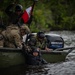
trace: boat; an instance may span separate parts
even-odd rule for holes
[[[64,46],[64,40],[60,35],[56,34],[49,33],[45,33],[45,37],[47,38],[48,46],[48,48],[52,49],[63,48]],[[31,33],[34,34],[36,37],[37,33],[36,33]],[[25,40],[24,38],[23,40]]]
[[[66,56],[74,49],[75,49],[75,47],[70,47],[64,48],[64,42],[63,38],[59,35],[55,34],[48,34],[46,33],[45,35],[47,39],[48,45],[48,46],[52,51],[47,52],[46,50],[41,50],[42,55],[42,59],[43,58],[49,63],[53,63],[65,61]],[[24,54],[22,49],[18,48],[19,49],[15,48],[0,48],[0,68],[3,68],[17,65],[24,64],[25,64],[25,60],[26,62],[25,58],[25,54]],[[36,33],[32,33],[35,35],[36,35]]]
[[[25,57],[23,53],[22,49],[18,48],[20,49],[14,48],[0,48],[0,68],[4,68],[17,65],[24,64],[25,64],[25,60],[26,62]],[[59,48],[52,51],[48,52],[45,50],[41,50],[42,55],[42,59],[43,58],[49,63],[53,63],[65,61],[66,56],[73,50],[75,49],[75,47],[70,47],[66,48]],[[66,52],[66,50],[67,50],[67,51]]]

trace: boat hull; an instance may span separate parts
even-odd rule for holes
[[[65,53],[61,52],[55,52],[57,53],[53,52],[54,53],[50,53],[46,54],[48,53],[44,54],[46,53],[42,54],[42,56],[47,62],[51,63],[55,63],[65,61],[65,59],[67,55],[67,53],[63,52]]]
[[[25,64],[25,60],[26,62],[25,58],[24,54],[23,54],[21,49],[16,49],[18,50],[14,49],[2,49],[4,50],[0,49],[0,68],[8,67],[16,65]],[[51,52],[41,51],[42,55],[42,59],[43,58],[49,63],[54,63],[58,62],[65,61],[65,56],[66,58],[67,53],[62,51],[57,51]]]
[[[23,55],[21,54],[23,53],[19,53],[15,52],[16,53],[12,52],[13,53],[9,52],[0,52],[0,68],[7,67],[9,67],[15,65],[25,64],[25,59]]]

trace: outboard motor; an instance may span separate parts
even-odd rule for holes
[[[64,46],[64,42],[63,38],[59,35],[55,34],[45,34],[45,35],[47,39],[48,44],[48,48],[52,49],[63,48]]]

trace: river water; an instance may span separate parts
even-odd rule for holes
[[[39,66],[33,67],[35,66],[31,67],[30,66],[28,67],[24,67],[23,65],[17,66],[13,67],[15,68],[3,69],[0,73],[0,75],[64,75],[62,74],[67,75],[75,75],[75,50],[72,51],[72,52],[67,55],[66,60],[65,62],[55,63],[51,64],[53,63],[49,63],[48,65],[41,66],[37,67]],[[61,35],[65,42],[65,45],[63,46],[68,47],[69,46],[70,47],[71,46],[75,46],[75,32],[74,31],[70,32],[72,31],[52,31],[49,33],[57,34]]]

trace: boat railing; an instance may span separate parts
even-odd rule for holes
[[[22,52],[22,49],[20,48],[0,48],[0,52]]]
[[[75,47],[65,47],[67,48],[62,48],[56,49],[51,51],[41,50],[42,53],[70,53],[73,49],[74,51]],[[0,48],[0,52],[22,52],[22,49],[20,48]]]
[[[75,47],[66,47],[64,48],[60,48],[54,50],[56,51],[63,51],[64,50],[75,49]]]
[[[68,53],[66,54],[68,54],[75,49],[75,47],[68,47],[64,48],[60,48],[55,50],[56,51],[63,51]]]

